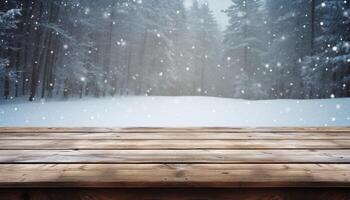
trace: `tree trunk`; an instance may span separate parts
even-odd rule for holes
[[[38,84],[39,76],[39,65],[41,54],[41,39],[42,35],[41,34],[42,32],[39,27],[36,32],[35,42],[37,45],[36,44],[34,59],[32,67],[32,72],[30,94],[29,101],[31,101],[35,100],[36,93]],[[41,18],[43,13],[43,6],[42,2],[37,2],[38,6],[37,5],[38,13],[37,21],[40,21]]]
[[[130,72],[131,68],[132,56],[132,47],[129,43],[128,50],[128,56],[127,71],[126,76],[127,74],[126,83],[126,94],[129,95],[130,93],[130,79],[132,78]]]
[[[316,5],[315,0],[311,0],[311,18],[310,16],[311,20],[310,23],[311,31],[311,35],[310,42],[311,40],[310,49],[310,55],[313,56],[315,52],[314,53],[315,47],[315,43],[314,45],[315,41],[315,11]]]

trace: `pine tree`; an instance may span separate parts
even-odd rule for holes
[[[11,51],[9,45],[8,41],[12,38],[8,38],[6,34],[7,32],[5,31],[12,29],[16,29],[17,27],[17,22],[16,17],[20,14],[21,10],[19,9],[9,9],[11,10],[4,11],[0,11],[0,55],[7,55]],[[15,79],[16,74],[16,70],[10,68],[10,62],[9,57],[5,56],[7,57],[0,57],[0,78],[4,78],[4,98],[8,98],[10,94],[10,81],[11,79]]]
[[[210,9],[208,4],[206,3],[201,5],[199,12],[200,12],[200,31],[197,36],[200,40],[201,59],[200,76],[200,82],[201,94],[204,95],[215,92],[215,87],[211,86],[215,85],[213,81],[216,79],[219,74],[218,69],[216,65],[220,61],[218,59],[221,55],[220,49],[218,44],[220,43],[221,34],[218,29],[218,26]]]
[[[205,95],[213,94],[215,87],[215,81],[217,80],[220,73],[218,71],[217,64],[221,55],[220,48],[221,33],[219,32],[217,24],[208,3],[200,4],[195,0],[189,12],[189,16],[188,27],[190,41],[188,47],[189,58],[190,64],[187,70],[187,74],[190,74],[191,79],[193,79],[188,82],[193,82],[192,94]]]
[[[327,98],[334,95],[338,97],[345,97],[350,95],[350,13],[350,5],[349,1],[331,0],[327,0],[318,4],[316,9],[321,15],[319,22],[319,28],[320,32],[316,40],[317,50],[314,55],[306,57],[303,67],[303,80],[306,87],[308,88],[310,97]]]
[[[234,87],[233,96],[237,97],[254,98],[263,98],[263,94],[261,90],[261,83],[257,82],[260,78],[256,78],[262,74],[261,69],[264,49],[265,44],[264,44],[261,32],[263,25],[263,20],[261,6],[261,1],[257,0],[232,0],[232,5],[225,11],[230,18],[229,25],[225,33],[225,38],[224,42],[225,48],[225,58],[226,66],[230,68],[232,74],[234,74],[233,87]]]
[[[268,17],[267,22],[270,27],[269,36],[269,55],[265,65],[272,81],[271,90],[271,97],[276,98],[299,98],[304,96],[304,93],[301,78],[301,69],[300,65],[304,56],[310,54],[312,41],[312,27],[310,18],[311,12],[311,1],[297,0],[293,1],[285,0],[273,1],[275,0],[267,0],[266,5],[268,12]]]
[[[181,7],[179,7],[179,0],[173,1],[151,0],[142,3],[141,13],[142,17],[142,21],[140,22],[144,29],[143,32],[143,43],[141,47],[141,55],[140,66],[142,67],[140,71],[142,84],[141,93],[146,95],[157,94],[165,94],[172,91],[170,89],[175,87],[175,80],[172,80],[174,77],[176,53],[175,49],[174,32],[177,28],[177,19],[178,11],[180,11]],[[174,8],[173,6],[177,6],[178,9]]]

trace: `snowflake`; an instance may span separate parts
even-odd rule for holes
[[[237,12],[237,16],[239,17],[243,17],[245,14],[246,13],[239,11],[241,12]]]
[[[84,13],[86,15],[88,15],[90,12],[90,8],[85,8]]]
[[[104,18],[109,18],[111,15],[112,14],[108,12],[104,12],[103,15]]]

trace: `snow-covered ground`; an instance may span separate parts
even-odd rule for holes
[[[310,100],[286,100],[252,101],[205,97],[121,97],[117,98],[91,99],[66,101],[35,102],[33,103],[16,101],[10,102],[0,102],[0,126],[32,126],[36,127],[41,126],[60,127],[64,126],[99,127],[103,126],[108,127],[127,127],[144,126],[149,127],[168,126],[172,127],[225,126],[233,127],[242,126],[247,127],[256,126],[350,126],[350,99]]]

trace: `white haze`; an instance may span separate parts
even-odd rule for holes
[[[214,15],[221,30],[224,30],[225,28],[228,24],[228,18],[226,14],[222,12],[224,10],[228,8],[231,4],[232,3],[231,0],[201,0],[198,2],[207,3],[208,3],[213,12]],[[192,4],[193,0],[185,0],[185,5],[188,9]]]

